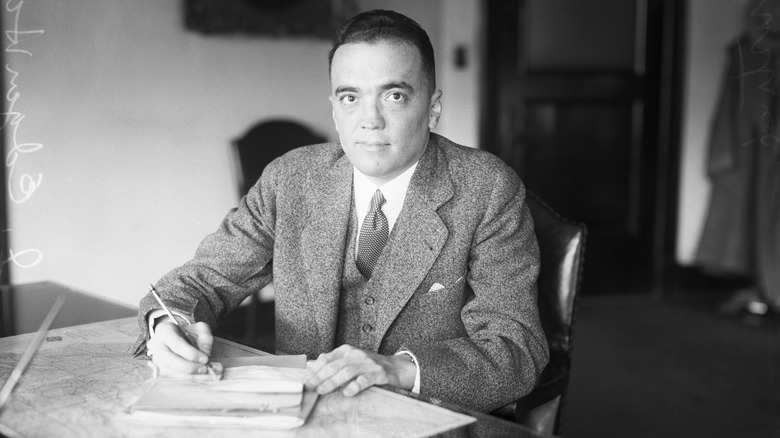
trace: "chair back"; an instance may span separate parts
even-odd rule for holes
[[[542,435],[559,434],[565,398],[570,376],[570,358],[572,331],[583,264],[586,235],[586,227],[582,224],[570,221],[561,216],[534,194],[529,192],[526,200],[533,219],[540,252],[540,271],[538,281],[538,304],[541,322],[548,341],[550,352],[550,361],[544,370],[531,393],[516,402],[514,409],[514,417],[516,421],[529,427]],[[501,414],[506,416],[505,409]]]
[[[301,124],[294,121],[277,119],[260,122],[247,131],[242,137],[234,141],[238,154],[241,172],[241,181],[240,185],[241,195],[246,194],[250,188],[254,185],[261,175],[263,170],[272,160],[297,147],[326,142],[325,138],[313,132]]]
[[[527,202],[533,218],[540,251],[541,268],[538,280],[538,302],[541,321],[551,350],[570,352],[572,330],[582,270],[586,232],[586,227],[582,224],[570,221],[562,217],[533,193],[528,193]]]

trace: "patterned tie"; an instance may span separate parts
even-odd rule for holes
[[[387,241],[389,232],[388,220],[380,208],[386,202],[381,192],[378,188],[371,200],[370,209],[365,218],[361,227],[358,245],[358,252],[356,262],[358,269],[365,278],[370,278],[381,253]]]

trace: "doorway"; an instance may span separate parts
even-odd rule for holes
[[[487,2],[487,61],[484,117],[482,121],[482,146],[501,157],[519,173],[528,189],[541,197],[564,217],[587,224],[588,234],[582,292],[587,295],[635,292],[663,293],[673,261],[674,218],[679,121],[679,96],[684,2],[671,0],[494,0]]]

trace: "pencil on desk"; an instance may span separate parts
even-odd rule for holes
[[[199,350],[196,340],[192,338],[190,334],[183,329],[168,307],[162,300],[153,284],[150,284],[150,291],[166,313],[171,319],[175,325],[180,334],[188,343],[194,347]],[[210,363],[206,363],[207,371],[213,378],[218,379],[216,373],[212,367]]]

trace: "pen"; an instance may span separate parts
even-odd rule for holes
[[[175,325],[178,332],[190,345],[199,350],[196,340],[187,332],[182,328],[178,321],[167,306],[162,300],[153,284],[150,284],[150,291],[163,309],[171,319]],[[216,373],[211,366],[209,362],[206,365],[208,372],[213,378],[217,379]]]

